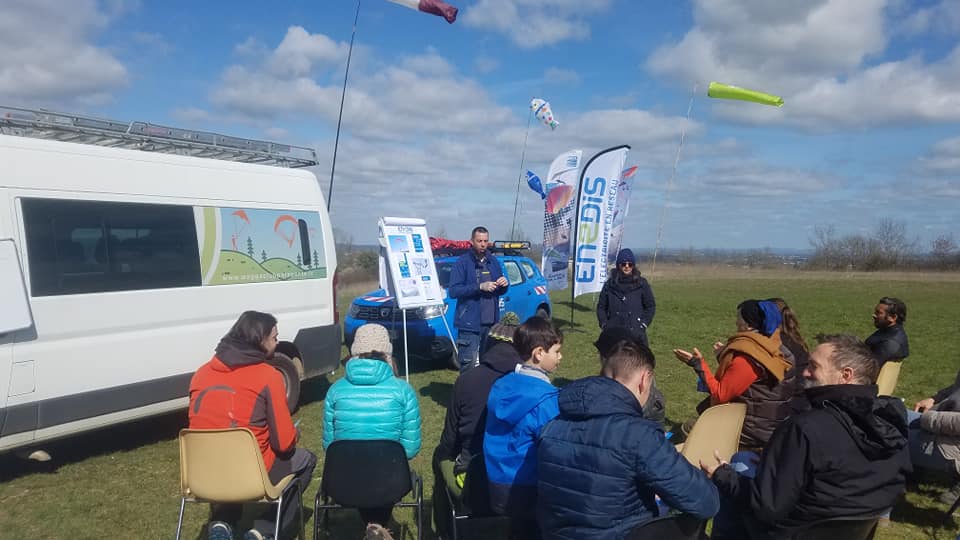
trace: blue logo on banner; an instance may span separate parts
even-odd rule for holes
[[[421,253],[424,252],[422,239],[421,235],[417,234],[413,234],[412,237],[415,252]]]

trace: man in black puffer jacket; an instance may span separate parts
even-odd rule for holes
[[[621,249],[616,260],[616,269],[610,272],[610,276],[604,284],[599,296],[597,306],[597,316],[600,328],[605,329],[609,327],[623,327],[630,331],[632,338],[649,347],[647,328],[652,323],[656,308],[655,299],[650,285],[637,268],[633,252],[628,249]]]
[[[433,460],[435,477],[439,483],[446,477],[460,478],[458,485],[462,489],[464,477],[474,455],[482,465],[483,457],[483,443],[487,401],[493,383],[502,376],[513,371],[522,361],[512,343],[513,334],[521,321],[514,312],[506,312],[498,324],[491,328],[488,341],[489,349],[482,354],[479,365],[461,374],[454,385],[440,441],[434,453]],[[434,495],[435,518],[439,528],[444,530],[448,519],[446,498],[442,493]],[[471,479],[472,489],[485,488],[487,481],[483,479]],[[474,507],[485,496],[481,493],[467,494]],[[482,472],[483,467],[475,467],[471,470]],[[473,509],[482,512],[482,508]]]
[[[727,464],[700,464],[717,485],[722,496],[732,501],[737,515],[728,516],[726,510],[714,520],[712,539],[745,538],[759,539],[788,537],[800,527],[824,519],[848,516],[875,516],[890,508],[904,491],[906,474],[911,471],[905,408],[898,399],[877,398],[877,387],[873,384],[878,368],[868,347],[854,336],[836,335],[820,337],[820,344],[811,354],[804,376],[810,410],[794,413],[776,429],[763,453],[754,478],[738,474]]]
[[[594,540],[623,539],[639,526],[660,515],[655,495],[659,495],[667,506],[700,519],[708,519],[718,511],[719,501],[716,489],[703,473],[688,463],[665,437],[659,425],[643,418],[641,403],[646,402],[653,380],[654,357],[647,347],[633,342],[622,341],[615,346],[604,363],[602,376],[581,379],[569,384],[559,392],[560,415],[543,428],[538,448],[538,503],[537,516],[544,539]]]

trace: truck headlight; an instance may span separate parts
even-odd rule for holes
[[[439,305],[427,306],[419,308],[420,309],[420,313],[423,319],[430,319],[442,316],[446,311],[446,304],[437,304]]]

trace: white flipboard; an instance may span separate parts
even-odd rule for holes
[[[440,285],[427,230],[425,220],[417,218],[381,217],[378,224],[378,233],[380,248],[380,284],[395,301],[402,313],[405,371],[407,380],[409,381],[409,367],[407,337],[407,310],[430,306],[442,305],[444,301],[444,292]],[[443,318],[449,337],[453,343],[452,333]]]

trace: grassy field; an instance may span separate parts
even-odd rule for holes
[[[895,295],[906,301],[909,311],[907,326],[912,353],[902,372],[897,392],[910,406],[950,382],[960,364],[960,276],[948,274],[853,274],[739,270],[725,267],[659,267],[651,279],[659,307],[649,338],[658,359],[657,382],[667,398],[668,421],[679,423],[692,416],[698,399],[692,372],[668,354],[673,347],[709,349],[711,342],[725,338],[734,329],[734,308],[742,299],[784,296],[798,314],[804,336],[811,342],[818,332],[845,332],[866,336],[872,331],[871,314],[878,297]],[[177,431],[186,424],[185,413],[125,425],[67,440],[47,447],[55,460],[46,464],[23,461],[11,455],[0,456],[0,538],[171,538],[174,532],[179,501]],[[905,498],[894,508],[891,527],[878,532],[879,539],[955,539],[960,517],[945,525],[942,519],[946,507],[935,500],[946,485],[925,479],[911,484]],[[562,363],[556,377],[557,384],[596,373],[598,366],[592,343],[597,334],[593,296],[579,297],[570,325],[569,290],[554,294],[554,316],[566,331]],[[421,398],[423,451],[411,462],[431,486],[430,456],[442,429],[443,417],[456,372],[414,365],[411,382]],[[321,456],[321,423],[324,392],[342,371],[325,379],[308,383],[303,390],[304,404],[295,417],[302,418],[303,444]],[[188,507],[185,538],[203,538],[207,507],[197,504]],[[361,538],[360,521],[345,511],[343,519],[334,520],[334,538]],[[341,308],[363,290],[362,286],[341,292]],[[396,511],[395,516],[405,528],[412,522],[410,511]],[[304,502],[311,508],[318,481],[310,486]],[[477,537],[491,537],[489,530]]]

